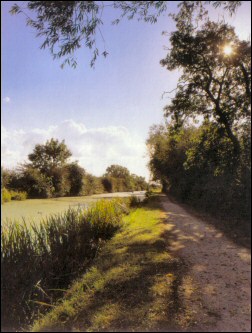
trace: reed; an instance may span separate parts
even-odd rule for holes
[[[121,199],[99,201],[86,210],[76,210],[70,209],[62,214],[53,215],[37,224],[33,223],[27,223],[24,219],[20,222],[10,222],[5,224],[2,229],[1,258],[2,273],[1,284],[2,291],[1,295],[3,327],[15,328],[25,324],[31,324],[36,317],[42,312],[43,313],[52,306],[57,299],[62,296],[63,291],[77,277],[87,269],[96,255],[103,242],[112,237],[115,232],[122,226],[122,216],[128,209],[126,201]]]

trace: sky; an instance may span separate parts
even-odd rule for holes
[[[149,178],[147,149],[145,143],[151,125],[163,122],[163,109],[170,99],[162,93],[175,89],[179,72],[170,72],[160,66],[160,60],[166,56],[169,37],[162,35],[162,31],[171,32],[175,30],[175,26],[167,12],[161,16],[157,23],[152,25],[134,20],[129,21],[125,20],[118,25],[111,25],[111,21],[119,16],[109,7],[105,8],[103,15],[104,24],[102,28],[106,49],[109,54],[106,59],[99,57],[94,69],[89,66],[91,55],[84,46],[77,53],[78,64],[76,69],[67,66],[61,69],[62,60],[53,60],[48,50],[39,50],[43,40],[35,37],[35,32],[26,25],[24,15],[11,16],[8,11],[15,2],[9,1],[1,1],[2,27],[2,50],[1,133],[2,145],[1,149],[2,167],[13,168],[27,160],[27,155],[32,152],[35,144],[43,144],[50,138],[64,140],[72,153],[72,160],[78,160],[80,165],[87,171],[97,176],[101,176],[109,165],[118,164],[127,167],[130,172]],[[234,25],[240,38],[245,39],[250,38],[251,14],[251,1],[244,1],[236,15],[231,18],[225,16],[227,21]],[[222,13],[212,9],[209,14],[214,18],[221,17]],[[99,47],[103,52],[104,44],[102,38],[98,36]],[[176,10],[176,2],[172,1],[169,6],[170,10]]]

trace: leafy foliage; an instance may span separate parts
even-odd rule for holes
[[[82,193],[83,185],[83,179],[85,175],[86,174],[84,169],[77,164],[77,162],[69,164],[65,167],[67,168],[68,176],[68,180],[70,184],[69,195],[74,196],[79,195]]]
[[[11,200],[13,200],[22,201],[27,199],[27,194],[26,192],[22,192],[10,191],[11,196]]]
[[[210,213],[227,217],[249,220],[250,214],[250,188],[251,173],[250,144],[251,138],[248,130],[243,132],[239,137],[239,142],[241,149],[241,155],[238,166],[235,154],[232,148],[231,140],[222,133],[217,124],[210,122],[206,122],[198,128],[192,127],[182,127],[176,130],[172,127],[153,127],[150,133],[147,143],[149,147],[150,161],[149,166],[154,178],[161,180],[164,190],[178,198]]]
[[[52,197],[54,193],[54,189],[53,185],[52,178],[40,172],[40,170],[27,166],[25,167],[24,167],[20,174],[18,179],[21,189],[22,189],[27,192],[29,197],[32,198],[48,198]]]
[[[87,173],[84,178],[83,180],[84,186],[82,192],[83,195],[87,195],[103,193],[104,191],[104,189],[101,178],[99,177],[97,177],[89,173]]]
[[[41,47],[42,49],[49,48],[51,53],[55,59],[67,56],[65,61],[62,65],[63,67],[65,63],[70,64],[74,67],[76,66],[76,61],[72,54],[80,48],[83,40],[86,47],[92,50],[93,54],[93,58],[91,62],[92,67],[99,52],[95,44],[95,34],[102,22],[99,16],[101,8],[96,1],[28,1],[26,10],[35,14],[37,19],[27,18],[27,24],[38,31],[37,36],[45,37]],[[11,8],[11,13],[14,14],[22,12],[21,8],[16,4]],[[102,55],[106,56],[106,51],[104,51]]]
[[[61,58],[65,59],[61,66],[68,64],[76,68],[77,63],[74,55],[79,48],[83,45],[92,51],[92,58],[90,64],[92,68],[100,52],[97,40],[97,34],[105,43],[101,30],[103,23],[102,18],[104,10],[108,7],[113,8],[115,12],[120,12],[119,18],[113,20],[112,23],[117,24],[125,17],[130,20],[136,18],[143,21],[153,23],[157,22],[158,17],[169,8],[166,1],[112,1],[109,5],[99,1],[27,1],[25,9],[18,4],[13,5],[11,9],[11,14],[25,14],[27,25],[33,28],[37,33],[37,37],[42,37],[43,41],[41,47],[43,49],[48,48],[55,60]],[[181,1],[179,4],[181,8],[179,14],[182,19],[188,18],[192,20],[192,14],[204,5],[209,3],[216,7],[222,6],[232,14],[240,4],[240,1]],[[102,54],[105,57],[109,54],[104,46]],[[198,18],[203,14],[199,13]]]
[[[105,176],[108,176],[118,178],[125,178],[129,177],[130,174],[127,168],[123,167],[119,165],[110,165],[106,170]]]
[[[180,3],[180,12],[172,17],[176,22],[177,30],[170,35],[171,48],[165,59],[161,60],[161,64],[169,70],[179,69],[182,73],[175,91],[175,96],[164,109],[168,127],[162,126],[156,126],[152,127],[147,143],[150,155],[150,166],[154,179],[161,180],[164,190],[185,201],[214,214],[244,220],[248,220],[250,216],[250,190],[251,170],[250,147],[251,137],[248,129],[251,123],[251,46],[249,42],[239,40],[233,28],[224,23],[215,23],[210,21],[202,2],[185,1]],[[197,128],[192,126],[192,120],[198,120],[200,115],[203,123]],[[235,8],[231,4],[226,4],[232,12]],[[218,7],[222,4],[214,1],[214,6]]]
[[[31,162],[31,167],[40,170],[44,174],[49,175],[52,169],[64,166],[69,157],[72,155],[70,151],[65,144],[64,140],[60,143],[56,138],[56,140],[52,138],[49,142],[49,139],[44,145],[38,144],[35,147],[32,153],[28,155],[28,158]]]
[[[147,186],[147,184],[144,178],[130,173],[128,169],[119,165],[112,165],[107,168],[102,180],[103,185],[106,192],[120,192],[127,191],[142,190],[146,190]]]
[[[144,177],[139,176],[134,174],[131,174],[131,181],[132,187],[135,191],[139,191],[146,190],[147,188],[147,184]]]
[[[219,24],[208,21],[201,30],[184,31],[178,30],[172,33],[171,40],[172,49],[166,58],[161,61],[161,64],[169,70],[180,69],[183,71],[178,84],[176,94],[171,103],[165,109],[165,116],[170,117],[178,127],[188,118],[194,118],[199,115],[207,119],[213,120],[231,141],[237,155],[239,155],[240,149],[239,141],[237,137],[236,129],[241,123],[250,122],[251,112],[251,85],[250,81],[251,59],[250,55],[251,49],[250,42],[240,41],[236,35],[233,28],[225,24]],[[233,53],[228,56],[224,54],[223,48],[227,45],[232,45]]]
[[[75,162],[69,163],[66,161],[71,154],[64,142],[59,143],[58,140],[51,139],[44,145],[36,145],[32,154],[28,156],[31,162],[23,165],[17,170],[7,170],[2,167],[2,186],[11,191],[26,192],[29,198],[43,198],[86,195],[98,194],[106,192],[121,192],[139,190],[144,190],[148,187],[144,178],[130,173],[127,168],[117,165],[112,165],[108,167],[103,177],[97,177],[87,172]]]

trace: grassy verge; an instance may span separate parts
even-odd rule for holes
[[[2,306],[1,317],[4,329],[15,331],[19,326],[30,324],[42,312],[53,307],[55,300],[62,296],[62,292],[67,288],[72,280],[85,272],[98,252],[102,244],[113,236],[115,232],[121,228],[123,215],[128,209],[124,201],[119,199],[109,201],[101,200],[86,210],[68,210],[63,214],[53,215],[40,223],[28,224],[20,222],[5,224],[1,231],[1,302]]]
[[[131,214],[124,218],[125,226],[104,246],[102,251],[95,261],[93,265],[83,277],[74,283],[70,289],[66,292],[63,299],[45,316],[36,321],[31,330],[36,332],[41,331],[146,331],[158,331],[181,328],[182,322],[185,315],[185,310],[181,302],[180,291],[185,269],[180,259],[171,256],[167,248],[167,239],[170,235],[172,226],[164,223],[167,217],[165,213],[160,209],[158,202],[153,201],[153,197],[151,203],[141,208],[135,209]],[[188,316],[187,322],[191,320]]]

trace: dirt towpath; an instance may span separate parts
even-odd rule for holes
[[[213,226],[194,216],[177,204],[170,201],[167,197],[162,197],[162,204],[168,215],[167,224],[172,225],[172,233],[174,237],[169,243],[169,250],[182,258],[188,269],[189,276],[184,283],[184,291],[183,302],[186,303],[186,307],[191,309],[197,319],[192,331],[217,332],[251,332],[251,255],[250,250],[238,246],[228,239],[219,231]]]

